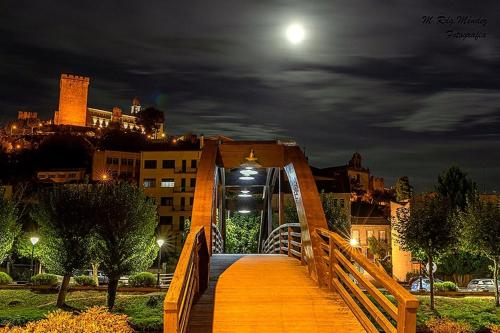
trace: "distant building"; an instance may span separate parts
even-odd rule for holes
[[[54,116],[54,125],[67,125],[84,127],[103,128],[114,124],[124,129],[135,130],[144,132],[142,126],[138,125],[137,113],[142,110],[137,96],[132,102],[131,111],[130,115],[124,114],[119,107],[114,107],[111,111],[88,107],[87,101],[90,78],[86,77],[66,74],[62,74],[60,80],[60,86],[59,107]],[[161,124],[159,132],[163,132],[163,124]]]
[[[81,183],[85,178],[85,169],[71,169],[69,170],[53,170],[41,171],[37,172],[37,178],[40,182],[47,183],[56,183],[60,184],[65,183]]]
[[[120,179],[121,180],[133,181],[134,183],[138,183],[140,173],[141,161],[141,152],[130,152],[107,150],[98,150],[94,152],[92,162],[92,175],[91,177],[92,181],[108,181]]]

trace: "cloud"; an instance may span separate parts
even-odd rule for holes
[[[417,109],[405,116],[400,116],[398,120],[378,125],[384,127],[397,127],[407,131],[418,132],[443,132],[455,130],[463,126],[472,126],[485,123],[500,121],[500,91],[474,90],[454,90],[433,94],[422,99],[421,104]]]

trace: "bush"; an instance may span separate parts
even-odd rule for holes
[[[443,282],[438,282],[434,283],[434,289],[437,291],[458,291],[456,284],[450,281],[447,281]]]
[[[46,319],[29,323],[24,327],[10,327],[0,328],[0,333],[21,333],[44,332],[109,332],[130,333],[134,332],[128,324],[126,315],[113,314],[108,312],[105,307],[92,307],[78,315],[74,315],[70,313],[59,310],[48,314]]]
[[[433,333],[468,333],[472,331],[471,327],[468,323],[452,321],[446,318],[439,319],[433,318],[426,322],[427,328]]]
[[[131,286],[138,287],[146,287],[155,286],[157,281],[157,277],[152,273],[148,272],[141,272],[131,275],[129,278],[129,283]]]
[[[94,280],[91,276],[85,275],[78,275],[80,276],[75,276],[74,279],[77,284],[81,286],[95,286],[96,284]]]
[[[13,281],[11,277],[7,274],[3,272],[0,272],[0,285],[5,285],[11,283]]]
[[[58,280],[56,275],[50,274],[42,273],[40,274],[34,275],[31,279],[32,284],[35,285],[50,286],[54,286],[58,285]]]

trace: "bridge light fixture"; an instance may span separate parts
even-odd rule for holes
[[[238,211],[239,213],[243,214],[247,214],[251,212],[251,211],[246,209],[242,209]]]
[[[246,169],[240,170],[240,173],[245,176],[250,176],[258,174],[258,171],[254,170],[252,169],[254,168],[247,169],[249,168],[244,168]]]
[[[251,176],[243,176],[238,178],[241,180],[245,180],[246,181],[250,180],[254,180],[255,178]]]
[[[252,197],[252,195],[247,193],[242,193],[237,196],[239,197],[244,197],[242,198]]]
[[[247,190],[241,190],[240,192],[243,194],[247,194],[251,191]]]

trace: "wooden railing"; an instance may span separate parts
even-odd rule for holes
[[[182,333],[186,331],[189,319],[191,307],[193,303],[193,299],[203,292],[207,287],[208,283],[209,263],[209,256],[204,227],[200,226],[190,231],[185,242],[172,280],[164,302],[164,333]]]
[[[328,279],[327,284],[329,288],[337,291],[363,326],[367,332],[374,333],[382,331],[393,333],[416,333],[416,313],[419,303],[417,299],[393,279],[383,270],[370,261],[357,249],[352,247],[346,240],[336,233],[323,229],[316,229],[317,234],[321,237],[322,258],[328,272]],[[386,290],[398,301],[396,306],[378,289],[374,285],[367,276],[359,270],[359,266],[374,280]],[[391,322],[390,317],[396,322],[396,326]],[[372,297],[374,301],[369,298],[366,293]],[[364,288],[365,292],[360,288]]]
[[[222,236],[218,227],[214,224],[212,224],[212,254],[218,254],[223,253],[223,241]]]
[[[300,223],[288,223],[281,225],[272,231],[268,237],[264,242],[262,248],[262,253],[273,254],[286,254],[289,256],[294,257],[302,261],[303,261],[301,241]]]

